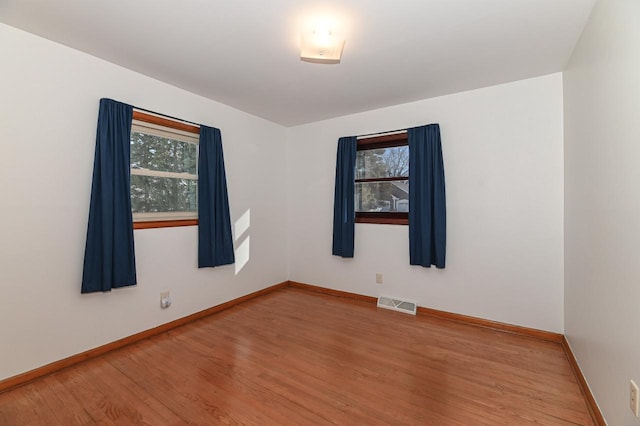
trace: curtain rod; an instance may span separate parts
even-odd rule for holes
[[[408,129],[404,128],[406,129],[400,129],[388,131],[365,134],[356,136],[357,139],[360,139],[373,137],[386,135],[406,133]]]
[[[150,110],[142,108],[135,106],[133,106],[134,109],[143,112],[151,113],[152,114],[163,117],[189,124],[199,127],[202,126],[198,123],[182,119],[165,114],[160,113]]]

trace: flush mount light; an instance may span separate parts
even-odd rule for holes
[[[324,28],[316,28],[306,33],[302,33],[301,42],[301,60],[308,62],[331,64],[336,64],[340,62],[345,40],[341,37],[335,34],[332,29]]]

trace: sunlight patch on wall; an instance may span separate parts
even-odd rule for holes
[[[239,273],[248,262],[250,258],[250,236],[247,237],[242,243],[235,251],[235,276]]]
[[[235,250],[235,276],[239,273],[248,262],[250,258],[250,237],[248,234],[245,239]],[[250,209],[247,209],[235,223],[234,228],[235,241],[238,242],[241,237],[247,232],[250,226]]]
[[[234,225],[234,229],[235,241],[238,241],[243,234],[249,229],[250,225],[250,209],[246,209],[248,210],[236,221]]]

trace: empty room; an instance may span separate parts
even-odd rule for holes
[[[321,425],[639,425],[640,341],[640,89],[640,0],[505,0],[185,1],[0,0],[0,325],[0,425],[172,424]]]

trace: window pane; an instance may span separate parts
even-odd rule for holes
[[[358,212],[409,212],[408,197],[408,180],[403,181],[356,183],[355,190],[355,210]]]
[[[197,154],[197,145],[192,143],[171,139],[164,137],[131,131],[131,169],[142,168],[146,169],[179,173],[185,173],[196,174]]]
[[[409,155],[408,146],[400,146],[398,147],[384,148],[358,151],[356,159],[356,179],[380,178],[387,177],[408,176],[409,170]]]
[[[131,175],[131,192],[132,212],[137,213],[168,212],[193,212],[197,211],[197,181],[193,180],[147,176]]]

